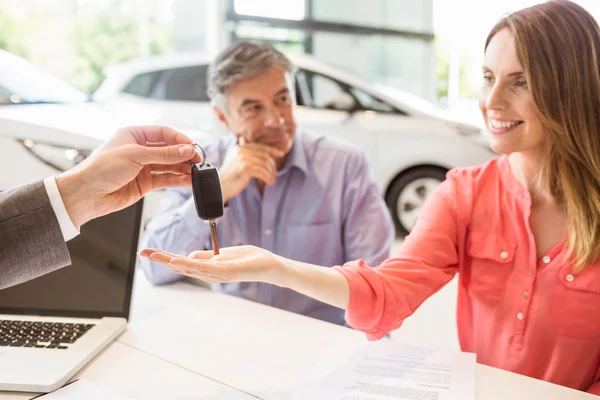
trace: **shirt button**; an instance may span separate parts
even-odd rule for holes
[[[568,282],[572,282],[574,280],[574,276],[572,274],[568,274],[566,277],[566,279]]]
[[[550,263],[551,259],[549,256],[544,256],[542,260],[545,264],[546,264]]]
[[[507,259],[508,257],[508,252],[504,251],[503,250],[500,254],[500,257],[503,259]]]
[[[523,295],[525,299],[528,299],[529,295],[529,294],[526,290]]]
[[[520,312],[517,314],[517,318],[520,320],[523,320],[524,316],[522,312]]]
[[[264,232],[264,233],[266,236],[270,236],[272,233],[273,232],[269,229],[266,229]]]

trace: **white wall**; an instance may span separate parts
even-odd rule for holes
[[[313,54],[320,60],[340,66],[360,75],[401,88],[431,101],[435,101],[436,97],[435,50],[432,42],[402,37],[387,37],[326,33],[315,33],[313,45]],[[316,0],[313,6],[314,19],[369,26],[429,33],[433,32],[433,0],[347,0],[342,3],[337,0]]]
[[[225,0],[175,0],[174,8],[173,38],[175,51],[179,52],[194,51],[200,51],[215,55],[219,51],[227,44],[228,36],[225,21]]]
[[[367,25],[395,29],[402,29],[426,32],[431,32],[433,28],[433,5],[432,0],[346,0],[342,3],[338,0],[313,0],[313,15],[315,19],[341,22],[359,25]]]
[[[179,52],[190,51],[204,51],[206,48],[206,31],[204,21],[206,16],[207,0],[176,0],[174,4],[173,38],[175,51]]]

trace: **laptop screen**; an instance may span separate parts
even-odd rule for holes
[[[0,291],[0,314],[39,315],[97,318],[107,316],[128,318],[143,204],[143,199],[135,204],[122,210],[91,221],[81,227],[81,234],[67,243],[72,263],[71,265],[35,279]]]

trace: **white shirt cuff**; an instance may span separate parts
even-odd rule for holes
[[[55,213],[58,220],[61,231],[66,242],[77,236],[80,232],[78,228],[74,226],[67,212],[56,183],[54,175],[53,177],[46,178],[43,182],[49,197],[50,203]]]

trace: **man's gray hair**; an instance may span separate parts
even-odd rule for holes
[[[288,58],[271,45],[267,43],[256,41],[243,41],[234,44],[228,47],[218,55],[208,68],[207,91],[209,97],[214,104],[222,108],[224,112],[227,112],[226,105],[226,96],[236,82],[258,75],[275,66],[279,67],[293,76],[295,72],[295,68]]]

